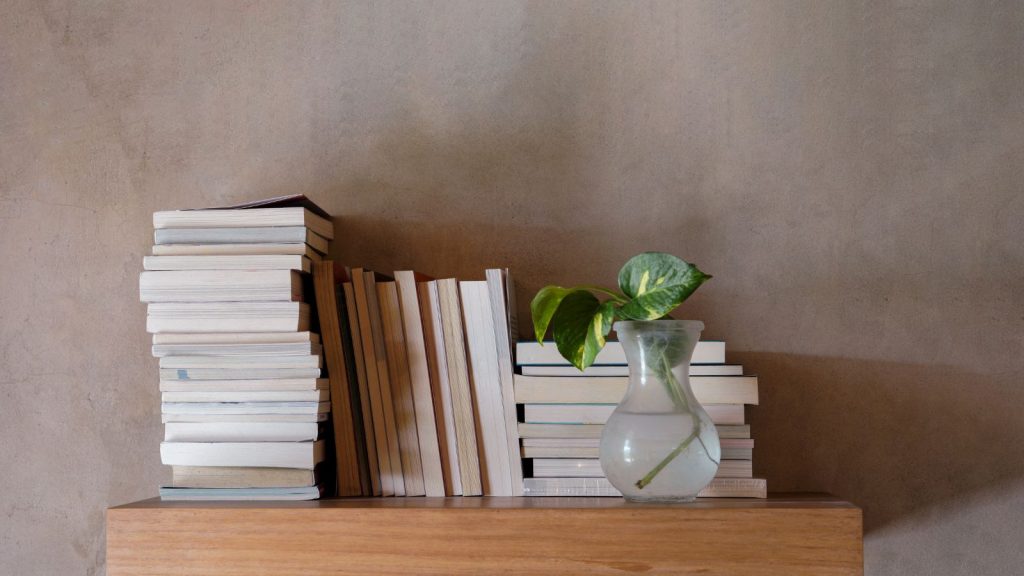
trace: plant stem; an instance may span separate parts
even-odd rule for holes
[[[624,304],[628,302],[628,299],[621,293],[601,287],[592,285],[584,285],[576,287],[578,288],[600,293],[610,296],[613,301],[619,304]]]
[[[684,440],[650,471],[642,478],[635,483],[638,489],[642,489],[649,485],[659,473],[691,444],[696,438],[704,448],[704,452],[708,459],[717,465],[718,461],[712,458],[703,440],[699,438],[701,424],[697,415],[690,410],[689,403],[684,394],[679,388],[679,384],[673,373],[667,357],[663,353],[661,364],[656,372],[662,372],[661,379],[676,407],[691,413],[693,417],[693,427],[689,436]]]

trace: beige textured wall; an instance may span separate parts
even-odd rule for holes
[[[683,310],[707,323],[706,336],[728,340],[731,356],[761,376],[763,405],[752,411],[758,471],[775,490],[829,490],[865,507],[867,574],[1024,574],[1024,377],[1024,4],[1006,2],[626,2],[445,3],[73,2],[3,1],[0,24],[0,572],[7,574],[94,574],[103,572],[104,507],[150,496],[167,475],[158,462],[160,404],[135,279],[151,241],[150,212],[301,191],[340,217],[339,259],[385,270],[412,266],[436,275],[478,276],[485,266],[511,265],[523,304],[542,283],[612,282],[620,262],[639,250],[660,249],[691,259],[716,276]]]

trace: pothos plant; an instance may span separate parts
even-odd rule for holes
[[[574,287],[548,286],[541,289],[531,302],[531,312],[536,339],[541,343],[550,328],[558,350],[562,356],[581,371],[591,365],[602,348],[615,320],[647,321],[665,318],[710,277],[695,266],[669,254],[656,252],[637,254],[627,261],[618,273],[618,290],[588,285]],[[662,342],[662,349],[646,357],[650,367],[665,386],[674,403],[685,409],[687,400],[680,392],[671,367],[677,364],[682,350],[671,350]],[[692,432],[649,473],[635,483],[642,490],[668,464],[695,440],[699,441],[699,423],[695,420]]]

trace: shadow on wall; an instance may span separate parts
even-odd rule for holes
[[[947,367],[780,354],[734,353],[731,358],[759,374],[761,405],[747,410],[756,442],[755,473],[767,477],[772,491],[828,491],[863,506],[866,534],[955,500],[960,501],[1003,490],[1024,477],[1024,422],[1019,415],[1019,406],[1005,400],[1016,396],[1019,383],[1009,374],[971,374]]]

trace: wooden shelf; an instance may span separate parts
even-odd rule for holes
[[[690,504],[635,504],[616,498],[414,498],[338,499],[304,502],[164,502],[155,498],[107,510],[107,574],[195,575],[444,574],[704,574],[837,575],[862,574],[862,515],[856,506],[824,495],[773,495],[766,500],[709,499]]]

